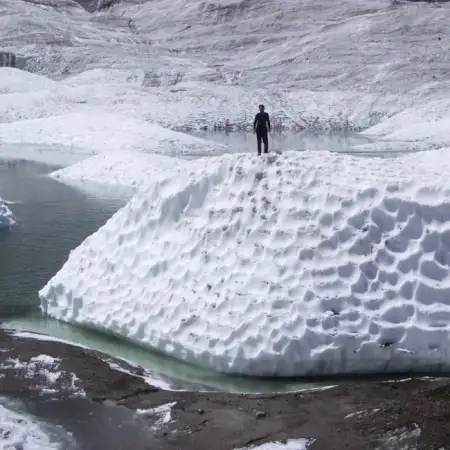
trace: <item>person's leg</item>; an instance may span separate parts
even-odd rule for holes
[[[263,134],[262,138],[264,145],[264,153],[268,153],[268,134],[267,129]]]
[[[260,131],[257,131],[256,133],[257,141],[257,145],[258,155],[261,155],[261,142],[262,136]]]

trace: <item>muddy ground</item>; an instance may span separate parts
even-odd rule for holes
[[[24,338],[7,331],[0,331],[0,393],[5,397],[36,399],[48,396],[60,400],[78,397],[106,408],[113,402],[134,414],[138,410],[144,410],[175,402],[170,411],[170,421],[163,421],[160,415],[153,413],[137,414],[134,425],[139,424],[140,430],[135,439],[128,437],[126,446],[117,439],[108,444],[108,450],[125,448],[142,449],[229,450],[260,445],[269,442],[301,438],[311,438],[308,450],[421,449],[450,449],[450,379],[416,378],[399,381],[344,382],[333,388],[292,394],[250,395],[209,392],[178,392],[162,390],[148,384],[143,377],[144,371],[98,352],[60,342]],[[44,358],[32,359],[45,354],[59,361],[53,364]],[[57,379],[48,375],[51,371],[59,373]],[[123,372],[115,367],[119,367],[131,373]],[[92,448],[86,443],[83,448]]]

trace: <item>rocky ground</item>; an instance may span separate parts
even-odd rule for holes
[[[249,395],[207,392],[179,392],[162,390],[148,384],[143,377],[144,371],[98,352],[60,342],[21,337],[3,330],[0,334],[0,379],[1,395],[12,398],[27,398],[29,402],[49,395],[53,400],[73,401],[74,396],[104,409],[111,408],[111,404],[133,416],[133,426],[140,429],[126,438],[126,446],[117,438],[107,445],[108,450],[125,448],[142,449],[230,450],[246,447],[250,448],[270,442],[302,438],[314,439],[307,449],[311,450],[354,449],[450,449],[450,383],[449,379],[415,378],[402,381],[345,382],[334,388],[292,394]],[[83,448],[98,448],[98,444],[85,444]],[[116,433],[121,434],[120,428],[115,427]]]

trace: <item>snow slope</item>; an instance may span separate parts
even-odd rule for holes
[[[30,137],[30,120],[47,118],[46,128],[61,114],[82,114],[96,117],[110,113],[142,124],[144,135],[146,127],[141,120],[184,131],[193,128],[249,128],[257,104],[264,101],[277,127],[317,129],[366,129],[380,124],[381,128],[370,129],[374,135],[393,142],[427,140],[427,145],[448,146],[450,142],[445,130],[434,140],[434,130],[422,128],[446,114],[450,89],[447,75],[449,68],[450,32],[447,26],[450,15],[450,5],[445,3],[339,0],[331,4],[325,0],[285,0],[193,2],[189,0],[140,2],[133,0],[123,0],[109,10],[90,14],[71,0],[29,2],[0,0],[0,41],[4,50],[14,52],[27,60],[26,67],[32,74],[8,68],[0,68],[0,123],[15,123],[15,127],[1,128],[2,140],[20,134],[23,126],[25,135]],[[412,137],[409,117],[428,107],[428,114],[414,118],[421,127],[416,127]],[[397,134],[388,128],[395,123]]]
[[[9,228],[16,223],[13,217],[12,213],[3,199],[0,198],[0,229],[5,228]]]
[[[389,160],[360,158],[326,152],[286,152],[279,156],[229,155],[186,162],[182,169],[174,163],[161,164],[157,175],[132,201],[71,253],[67,262],[40,292],[42,311],[56,318],[112,332],[184,360],[220,371],[254,375],[308,375],[449,369],[448,320],[450,316],[449,290],[450,206],[449,162],[445,150],[415,154]]]

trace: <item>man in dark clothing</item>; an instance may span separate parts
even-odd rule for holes
[[[268,133],[271,129],[270,121],[268,113],[264,111],[264,105],[260,104],[259,107],[260,112],[256,114],[254,121],[253,128],[256,133],[257,137],[257,141],[258,155],[261,155],[261,139],[264,144],[264,153],[268,153]]]

